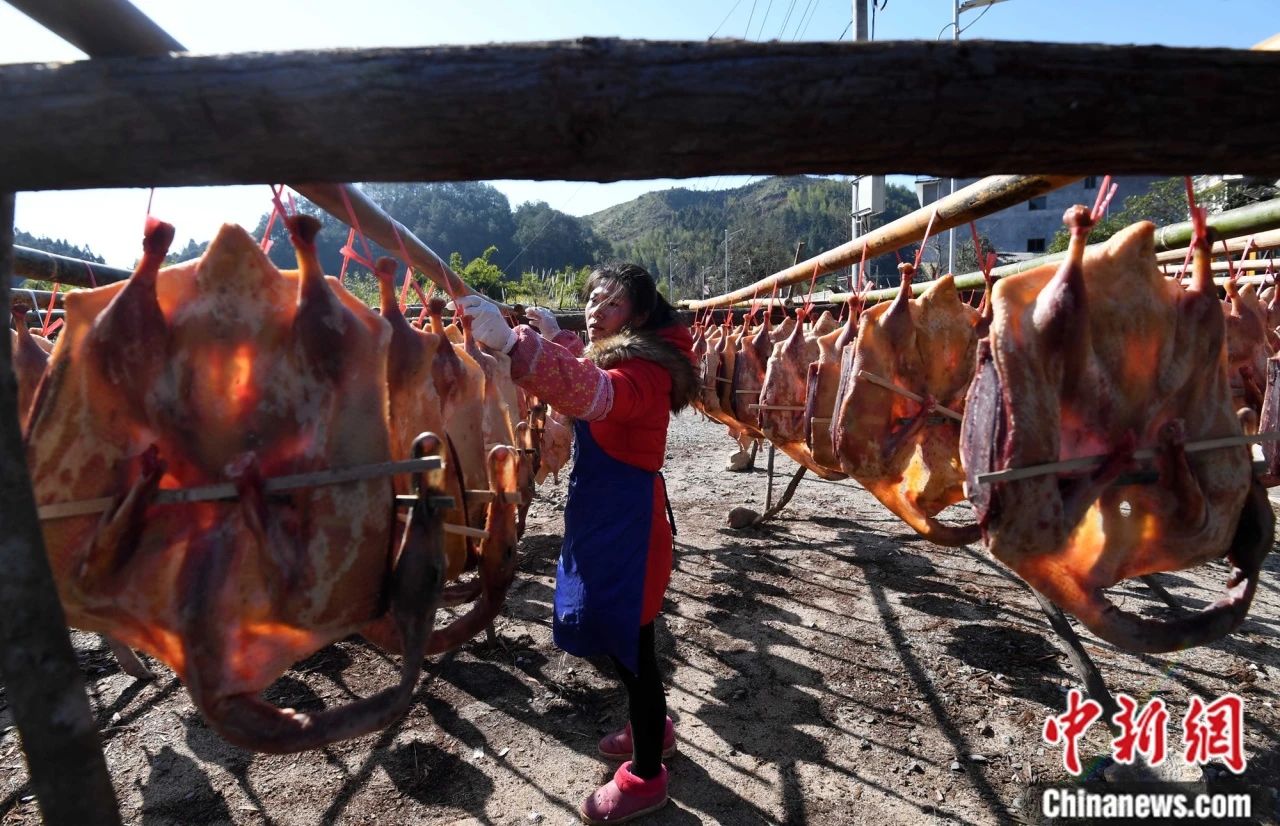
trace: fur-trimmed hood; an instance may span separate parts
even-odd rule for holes
[[[639,358],[654,362],[666,369],[672,380],[670,395],[672,413],[679,412],[695,399],[699,390],[699,383],[692,359],[692,338],[687,328],[677,324],[654,331],[641,332],[625,330],[589,345],[583,355],[602,369],[609,369],[628,359]]]

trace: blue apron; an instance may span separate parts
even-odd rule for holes
[[[564,539],[558,564],[554,602],[553,632],[555,645],[576,656],[613,655],[635,674],[638,670],[638,640],[653,511],[655,474],[609,457],[593,438],[588,421],[575,420],[574,462],[568,485]]]

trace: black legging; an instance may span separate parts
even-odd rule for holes
[[[627,689],[629,702],[629,714],[633,739],[633,758],[631,773],[645,780],[660,774],[666,714],[666,702],[656,657],[654,623],[640,627],[639,644],[638,673],[633,673],[615,657],[611,657],[620,679]]]

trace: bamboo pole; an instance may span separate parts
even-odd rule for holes
[[[1279,266],[1276,262],[1265,259],[1253,259],[1249,260],[1229,262],[1225,261],[1211,262],[1210,267],[1211,271],[1217,273],[1224,273],[1232,271],[1243,272],[1263,271],[1269,268],[1275,269]],[[1158,264],[1158,268],[1162,270],[1166,275],[1176,275],[1182,267],[1181,261],[1176,263],[1170,262]]]
[[[95,0],[87,3],[80,0],[7,0],[10,4],[89,55],[100,57],[126,57],[140,55],[164,55],[185,50],[180,44],[127,0]]]
[[[0,625],[0,677],[21,738],[31,781],[44,822],[53,826],[120,823],[114,794],[80,672],[68,635],[65,616],[55,587],[43,542],[18,419],[15,380],[12,373],[9,335],[2,335],[0,343],[0,526],[0,609],[5,619]],[[7,307],[12,255],[14,195],[0,193],[0,306]]]
[[[1225,254],[1239,254],[1248,244],[1251,249],[1259,250],[1272,249],[1280,246],[1280,228],[1227,239],[1226,238],[1227,253],[1223,252],[1221,243],[1214,244],[1211,251],[1215,257],[1221,257]],[[1157,253],[1156,260],[1159,264],[1174,263],[1180,266],[1186,257],[1187,247],[1174,250],[1168,250]]]
[[[401,258],[401,241],[409,259],[406,263],[424,274],[450,297],[469,294],[473,292],[434,251],[402,224],[394,219],[369,198],[356,186],[349,184],[309,184],[290,186],[343,223],[352,223],[341,194],[345,191],[361,229],[365,235]]]
[[[1208,223],[1211,237],[1217,240],[1233,238],[1280,228],[1280,197],[1209,216]],[[1156,253],[1180,248],[1185,256],[1185,250],[1191,239],[1192,228],[1190,222],[1180,222],[1156,230],[1155,245]],[[1045,265],[1060,263],[1065,257],[1065,251],[993,268],[992,274],[997,280]],[[961,290],[984,289],[985,281],[980,271],[955,276],[955,287]],[[899,286],[868,291],[864,298],[868,305],[891,300],[898,295]],[[911,286],[914,297],[920,295],[936,282],[914,282]],[[828,298],[831,302],[840,303],[852,297],[852,293],[835,293]]]
[[[956,227],[1079,180],[1072,176],[1006,176],[987,177],[871,232],[738,290],[706,300],[682,302],[682,306],[692,310],[731,305],[760,294],[768,295],[775,288],[812,278],[815,268],[820,276],[861,261],[864,256],[869,259],[921,240],[931,221],[933,234]]]
[[[88,287],[126,280],[131,276],[132,271],[15,245],[13,274],[18,277],[49,281],[75,286]]]

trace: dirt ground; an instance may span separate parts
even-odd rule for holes
[[[740,504],[763,511],[767,480],[763,450],[752,474],[722,471],[730,445],[721,427],[685,414],[673,422],[666,473],[678,526],[676,565],[658,640],[680,752],[670,763],[672,804],[647,823],[997,823],[1013,821],[1030,783],[1065,780],[1059,747],[1046,747],[1039,735],[1046,715],[1062,713],[1067,688],[1079,684],[1028,588],[978,547],[943,549],[922,541],[853,482],[827,483],[806,477],[782,518],[762,529],[735,531],[725,527],[726,512]],[[147,824],[474,823],[478,824],[576,823],[575,805],[612,771],[594,755],[599,736],[625,722],[624,695],[610,675],[551,646],[549,619],[565,486],[546,484],[530,512],[519,577],[491,642],[481,638],[431,663],[408,716],[380,734],[295,756],[262,756],[228,746],[206,726],[171,673],[144,684],[121,673],[97,636],[74,633],[125,822]],[[1141,699],[1158,695],[1170,705],[1170,750],[1181,747],[1180,721],[1192,694],[1210,700],[1231,689],[1245,698],[1247,781],[1274,788],[1280,779],[1280,591],[1276,578],[1280,556],[1271,555],[1249,619],[1230,640],[1166,657],[1129,655],[1085,635],[1086,645],[1112,689]],[[319,652],[285,675],[268,694],[274,702],[306,709],[367,695],[395,680],[397,662],[355,637]],[[0,809],[4,824],[38,823],[16,731],[6,710],[0,716]],[[1198,608],[1221,593],[1228,572],[1216,565],[1159,578],[1188,606]],[[1167,612],[1143,585],[1113,590],[1125,607]],[[1081,753],[1093,769],[1109,750],[1105,728],[1096,723]],[[796,466],[778,454],[779,489]],[[943,516],[965,520],[967,507]]]

